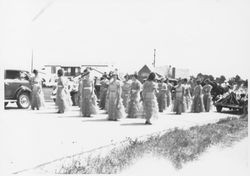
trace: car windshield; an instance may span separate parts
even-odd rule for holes
[[[5,74],[5,79],[16,79],[23,80],[23,79],[27,80],[29,79],[27,75],[28,73],[24,71],[19,71],[11,70],[7,70]]]

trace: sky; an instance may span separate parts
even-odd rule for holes
[[[231,78],[237,74],[244,78],[249,77],[248,61],[250,57],[250,1],[246,0],[144,0],[109,0],[103,1],[97,0],[1,0],[0,11],[2,27],[1,32],[1,61],[6,69],[12,67],[18,68],[22,67],[30,70],[32,53],[33,50],[34,67],[39,69],[42,65],[49,64],[78,65],[87,64],[113,64],[122,72],[133,72],[145,64],[151,65],[153,61],[153,52],[156,48],[156,66],[171,65],[180,68],[188,68],[193,76],[199,73],[210,74],[217,76],[224,75]],[[39,16],[38,14],[44,7],[48,7]]]

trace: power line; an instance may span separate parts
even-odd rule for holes
[[[39,18],[45,11],[54,1],[49,1],[51,2],[47,3],[47,5],[38,12],[36,16],[32,19],[32,23],[33,22]],[[31,64],[31,73],[33,71],[34,63],[34,58],[33,49],[32,49]]]
[[[41,9],[37,15],[32,19],[32,23],[33,22],[37,19],[38,19],[38,17],[44,13],[44,11],[55,1],[50,1],[45,7]]]

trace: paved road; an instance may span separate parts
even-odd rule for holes
[[[34,167],[40,164],[66,156],[78,153],[109,144],[112,142],[117,142],[126,139],[126,137],[136,137],[149,134],[160,131],[170,129],[177,127],[186,129],[192,126],[216,122],[221,118],[225,118],[229,116],[239,116],[231,114],[211,112],[195,114],[191,113],[185,113],[181,115],[176,115],[170,112],[165,112],[160,114],[158,119],[154,121],[152,126],[148,126],[144,125],[144,119],[122,119],[116,122],[106,120],[107,115],[100,111],[99,114],[92,118],[83,118],[79,116],[79,107],[72,107],[70,111],[64,114],[57,114],[54,103],[52,102],[46,102],[46,109],[37,111],[17,109],[15,106],[10,104],[8,108],[1,113],[0,122],[0,137],[1,141],[0,160],[0,172],[11,173],[16,172],[21,170]]]

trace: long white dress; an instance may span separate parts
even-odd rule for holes
[[[32,93],[31,94],[31,108],[33,109],[37,108],[38,109],[45,106],[44,94],[43,93],[41,80],[39,76],[34,76],[36,77],[31,78]]]
[[[148,121],[153,118],[157,118],[158,116],[158,105],[156,95],[157,85],[152,81],[146,81],[143,85],[142,91],[143,103],[143,107],[146,120]]]
[[[121,94],[121,87],[120,82],[116,80],[117,81],[114,81],[110,82],[108,89],[107,95],[108,101],[107,100],[108,105],[107,108],[108,116],[108,120],[116,120],[121,118],[124,117],[124,108],[122,103]]]

